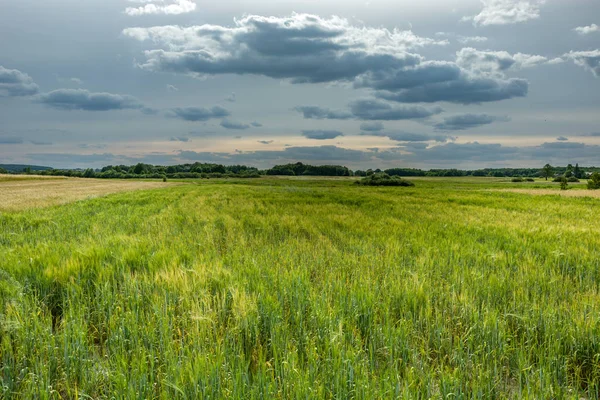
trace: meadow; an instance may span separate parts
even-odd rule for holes
[[[65,202],[13,203],[0,185],[0,398],[78,399],[103,398],[127,399],[304,398],[360,399],[475,398],[598,398],[600,394],[600,250],[599,199],[579,185],[570,190],[580,196],[561,196],[557,185],[543,181],[517,185],[504,178],[417,178],[414,187],[366,187],[354,185],[352,178],[324,179],[263,178],[252,180],[207,180],[147,187],[93,198],[76,196]]]

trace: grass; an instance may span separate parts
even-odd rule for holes
[[[56,206],[0,213],[0,398],[137,398],[141,399],[218,398],[598,398],[600,394],[600,239],[597,218],[598,199],[537,196],[496,190],[524,186],[497,179],[435,179],[413,179],[417,187],[399,188],[360,187],[347,180],[274,179],[210,181],[123,193]],[[555,185],[536,182],[540,186],[558,189]]]

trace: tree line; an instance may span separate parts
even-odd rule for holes
[[[448,169],[433,169],[427,170],[412,168],[401,168],[357,170],[352,170],[344,166],[336,165],[308,165],[300,162],[280,165],[265,170],[261,170],[243,165],[226,165],[211,163],[201,163],[197,162],[177,165],[165,166],[140,163],[133,165],[109,165],[99,169],[53,169],[46,167],[39,167],[47,169],[38,170],[31,166],[24,167],[21,171],[4,169],[0,165],[0,173],[18,173],[90,178],[121,179],[189,179],[226,178],[230,177],[243,178],[257,178],[264,175],[304,176],[353,176],[366,177],[375,174],[384,173],[390,176],[407,177],[504,177],[543,178],[547,179],[561,177],[579,179],[588,177],[593,172],[600,172],[600,168],[574,166],[570,164],[565,167],[546,165],[542,168],[488,168],[472,170]]]

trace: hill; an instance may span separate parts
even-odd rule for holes
[[[32,165],[16,164],[0,164],[0,169],[3,169],[9,172],[15,173],[16,172],[23,172],[26,168],[30,168],[32,172],[33,171],[40,171],[51,170],[52,168],[53,167],[41,166]]]

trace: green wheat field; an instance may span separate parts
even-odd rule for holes
[[[415,187],[365,187],[352,184],[354,179],[298,179],[264,178],[252,180],[204,180],[115,194],[42,207],[0,211],[0,398],[5,399],[331,399],[598,398],[600,394],[600,197],[560,196],[558,185],[542,182],[514,184],[508,179],[480,178],[414,178]],[[583,184],[566,192],[584,194]]]

